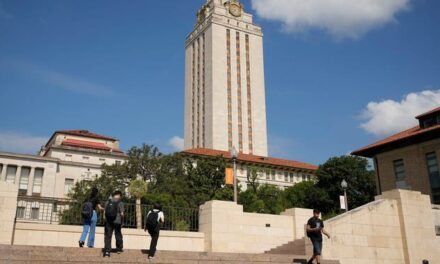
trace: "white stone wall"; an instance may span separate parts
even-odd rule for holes
[[[232,202],[218,201],[210,201],[200,207],[199,226],[200,232],[205,232],[205,247],[207,251],[212,252],[243,253],[262,253],[273,248],[293,240],[294,226],[291,216],[279,215],[269,215],[248,213],[244,213],[242,205],[238,205]]]
[[[17,223],[14,238],[14,245],[43,246],[68,247],[78,247],[78,241],[82,231],[82,226],[72,226],[43,224]],[[160,237],[158,245],[158,250],[177,251],[182,251],[201,252],[205,251],[204,244],[204,234],[195,232],[161,231]],[[124,228],[122,231],[124,238],[124,249],[144,249],[148,248],[151,239],[149,235],[142,230]],[[104,227],[96,227],[95,247],[100,248],[104,247]],[[113,247],[115,247],[115,241],[113,238]]]
[[[16,209],[17,199],[17,191],[18,187],[12,184],[4,182],[0,182],[0,220],[1,224],[0,229],[0,244],[10,245],[12,241],[13,235],[14,221]]]
[[[355,263],[360,264],[417,264],[426,259],[433,263],[440,263],[440,239],[435,235],[434,222],[429,196],[423,195],[419,192],[399,190],[384,192],[376,201],[329,220],[325,222],[325,229],[332,234],[331,240],[324,238],[323,258],[340,260],[341,264]],[[311,246],[308,242],[308,251],[311,252]]]
[[[113,165],[118,161],[122,163],[126,159],[123,156],[119,157],[112,155],[100,154],[92,152],[86,152],[75,150],[53,149],[49,151],[47,156],[52,158],[56,158],[65,161],[74,162],[78,163],[91,164],[101,166],[102,164]]]
[[[44,171],[42,182],[41,195],[43,196],[52,197],[56,195],[57,191],[54,184],[57,180],[57,175],[58,165],[56,159],[46,159],[40,158],[36,156],[26,155],[20,155],[5,153],[0,153],[0,162],[3,166],[1,181],[5,181],[6,177],[7,166],[17,166],[14,183],[18,191],[19,186],[21,171],[22,167],[31,167],[28,184],[27,191],[26,195],[32,195],[33,185],[34,181],[35,169],[43,169]]]

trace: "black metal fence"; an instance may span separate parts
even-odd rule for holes
[[[16,218],[17,222],[31,222],[49,224],[82,225],[83,221],[81,214],[81,210],[82,204],[70,201],[51,198],[19,197],[17,205]],[[170,207],[166,206],[162,208],[166,220],[162,226],[162,230],[181,231],[187,231],[198,232],[198,217],[199,213],[197,208],[188,208]],[[137,228],[137,206],[133,203],[124,203],[124,211],[123,226],[126,228]],[[152,206],[148,205],[140,205],[141,215],[141,221],[140,225],[143,229],[144,222]],[[98,217],[97,226],[103,226],[105,221],[103,212],[98,212]]]

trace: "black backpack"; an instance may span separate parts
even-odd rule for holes
[[[86,201],[82,206],[81,214],[84,220],[90,220],[92,218],[94,209],[93,207],[93,203],[90,201]]]
[[[119,212],[119,200],[118,202],[110,200],[107,204],[105,210],[105,217],[107,222],[112,223],[115,221]]]
[[[150,233],[159,231],[160,226],[158,220],[159,215],[159,211],[157,211],[151,210],[147,217],[146,221],[146,225],[145,227]]]

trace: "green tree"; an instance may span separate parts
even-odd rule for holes
[[[136,200],[136,219],[137,229],[142,229],[142,215],[141,202],[141,198],[146,195],[148,186],[146,182],[142,179],[138,179],[136,180],[131,181],[128,187],[128,191]]]
[[[247,179],[248,185],[252,190],[255,194],[257,192],[259,185],[260,185],[258,180],[262,170],[257,167],[253,166],[249,166],[248,168],[247,166]]]
[[[326,192],[329,198],[328,204],[320,208],[325,213],[329,213],[339,211],[339,196],[343,194],[343,190],[340,183],[345,179],[348,183],[348,187],[347,191],[349,208],[352,209],[373,201],[376,194],[376,189],[374,177],[374,171],[368,170],[368,161],[363,158],[355,156],[343,156],[330,158],[330,159],[318,168],[317,175],[318,180],[316,187]]]
[[[330,198],[325,190],[320,188],[312,181],[303,181],[305,182],[298,183],[293,186],[288,188],[284,191],[284,195],[286,204],[286,208],[311,208],[309,209],[317,208],[323,210],[320,208],[328,208],[331,204]]]

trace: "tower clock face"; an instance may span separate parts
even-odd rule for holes
[[[231,4],[229,8],[229,10],[230,14],[236,17],[240,17],[241,15],[241,10],[242,10],[240,5],[236,4]]]

